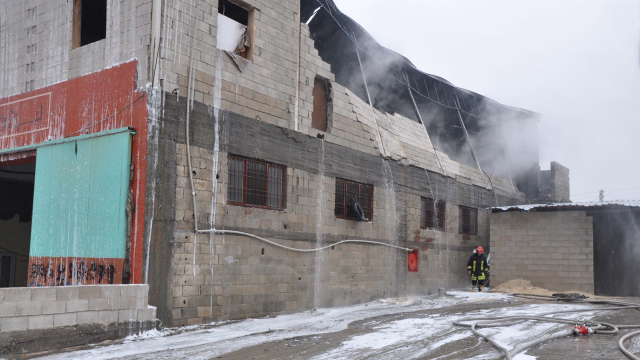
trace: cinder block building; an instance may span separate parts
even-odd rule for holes
[[[490,229],[491,243],[491,283],[495,286],[510,280],[519,279],[529,280],[532,285],[556,291],[578,290],[598,295],[617,296],[640,296],[640,288],[635,274],[640,270],[637,258],[640,253],[640,201],[611,201],[607,202],[555,203],[531,205],[508,206],[492,209]]]
[[[465,262],[475,245],[489,246],[489,207],[520,204],[540,197],[537,133],[538,114],[502,104],[417,69],[408,59],[383,47],[330,0],[102,0],[46,1],[19,0],[0,4],[1,29],[0,70],[0,177],[3,205],[0,214],[0,246],[10,264],[0,275],[4,286],[40,286],[98,284],[149,283],[149,303],[158,307],[157,315],[166,325],[182,325],[357,303],[388,296],[429,293],[440,287],[458,286],[466,281]]]

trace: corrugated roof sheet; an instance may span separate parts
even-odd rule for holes
[[[584,202],[562,203],[535,204],[519,205],[500,207],[493,207],[491,211],[504,211],[520,209],[522,211],[529,211],[533,209],[544,208],[554,208],[573,207],[571,208],[580,207],[599,207],[615,205],[620,206],[636,207],[640,207],[640,200],[613,200],[615,201],[595,202]]]

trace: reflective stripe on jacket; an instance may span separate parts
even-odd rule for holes
[[[489,265],[487,264],[487,260],[483,253],[482,255],[477,254],[473,254],[470,258],[467,265],[467,269],[472,272],[471,277],[472,280],[486,280],[486,275],[485,271],[489,270]]]

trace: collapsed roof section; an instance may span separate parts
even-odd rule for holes
[[[594,202],[578,202],[537,204],[519,205],[499,207],[491,207],[492,212],[523,211],[523,212],[538,211],[561,211],[565,210],[570,211],[584,210],[584,208],[618,208],[623,207],[640,208],[640,200],[612,200],[614,201]]]
[[[455,86],[446,80],[419,70],[405,57],[380,45],[370,34],[351,18],[341,12],[332,0],[302,0],[301,21],[308,24],[312,38],[323,61],[329,63],[338,83],[342,84],[359,97],[380,111],[400,115],[419,123],[424,123],[431,141],[435,148],[449,155],[453,160],[474,167],[478,164],[487,171],[496,170],[496,174],[507,178],[512,177],[522,191],[537,195],[537,184],[530,184],[530,177],[537,176],[538,158],[537,135],[526,136],[535,132],[540,118],[539,114],[527,110],[506,106],[479,94]],[[516,137],[516,150],[506,137],[516,133],[521,133]],[[517,151],[517,159],[510,158]],[[502,127],[509,122],[508,130]]]

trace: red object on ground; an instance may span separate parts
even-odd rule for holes
[[[593,330],[590,328],[584,325],[580,326],[576,325],[573,330],[576,336],[580,335],[584,335],[585,336],[593,334]]]
[[[418,271],[419,254],[419,250],[418,249],[414,249],[408,256],[408,271],[411,272],[417,273]]]

